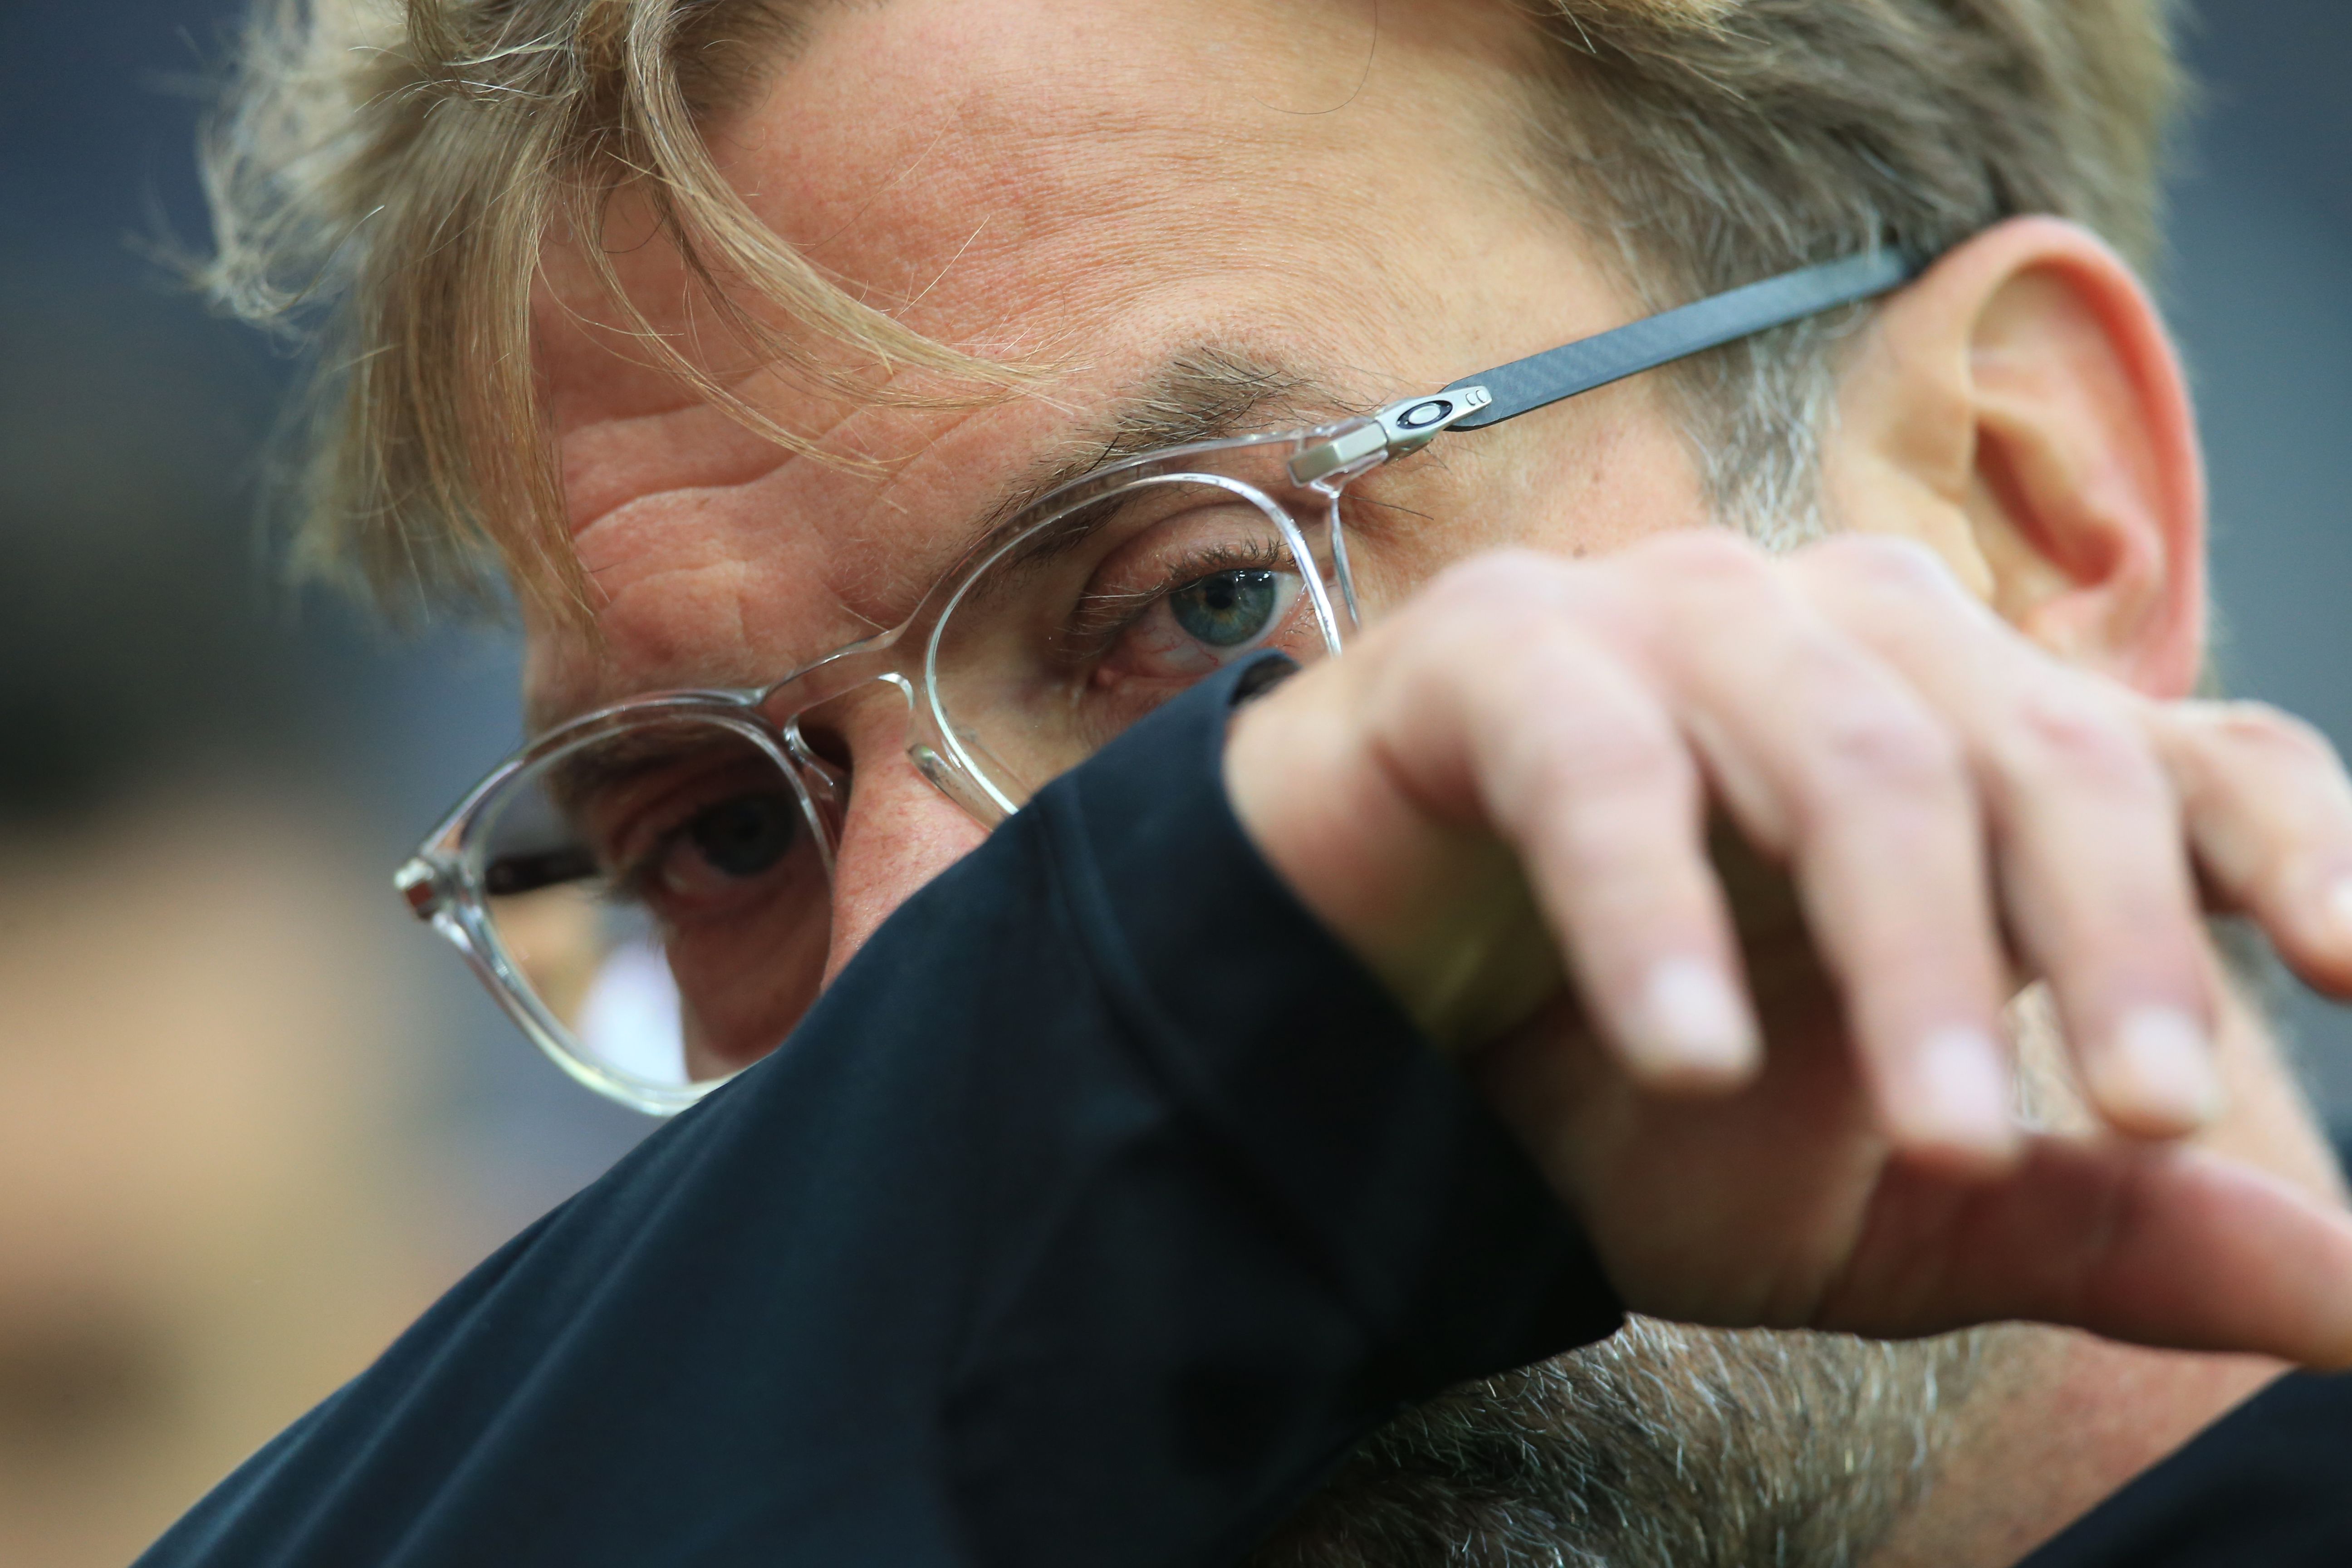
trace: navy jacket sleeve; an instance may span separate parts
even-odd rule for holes
[[[677,1120],[471,1273],[370,1369],[259,1452],[151,1549],[144,1568],[677,1568],[710,1564],[1208,1564],[1228,1562],[1268,1530],[1370,1425],[1452,1382],[1528,1362],[1611,1332],[1620,1314],[1588,1250],[1507,1134],[1256,857],[1226,807],[1217,764],[1229,702],[1262,666],[1238,668],[1167,708],[1052,788],[888,920],[783,1048]]]

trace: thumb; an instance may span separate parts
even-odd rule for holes
[[[1882,1179],[1846,1268],[1824,1299],[1817,1326],[1879,1335],[1917,1335],[1982,1321],[2021,1318],[2081,1328],[2107,1337],[2156,1347],[2264,1354],[2323,1369],[2352,1368],[2352,1218],[2286,1182],[2235,1160],[2183,1146],[2037,1138],[2014,1171],[1990,1182],[1963,1183],[1895,1166]]]

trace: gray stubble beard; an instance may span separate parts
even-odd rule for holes
[[[1376,1430],[1250,1561],[1250,1568],[1841,1568],[1860,1563],[1925,1490],[1968,1405],[2033,1358],[2019,1329],[1993,1328],[1901,1343],[1801,1331],[1704,1330],[1635,1317],[1613,1338],[1538,1364],[1452,1390]]]

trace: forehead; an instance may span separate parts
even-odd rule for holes
[[[1494,0],[888,0],[816,11],[757,97],[709,128],[713,155],[757,218],[859,299],[955,347],[1057,367],[1039,391],[975,408],[898,408],[817,395],[787,371],[713,363],[735,393],[817,450],[790,454],[614,349],[580,267],[553,257],[539,316],[540,351],[581,558],[599,593],[604,647],[535,637],[531,700],[541,717],[659,686],[756,683],[903,616],[1011,486],[1102,437],[1104,423],[1209,353],[1370,400],[1436,384],[1613,320],[1609,290],[1587,270],[1560,267],[1570,220],[1525,172],[1523,95],[1539,68],[1520,18]],[[708,326],[681,307],[677,260],[622,208],[604,241],[635,300],[680,342],[709,342]]]
[[[1374,243],[1412,218],[1460,215],[1477,195],[1523,199],[1531,190],[1496,147],[1517,146],[1525,128],[1505,87],[1538,64],[1522,18],[1496,0],[890,0],[822,10],[761,101],[714,129],[719,153],[762,217],[803,253],[880,303],[910,302],[930,330],[988,339],[992,314],[1018,344],[1045,326],[1043,309],[1072,310],[1071,327],[1140,303],[1156,285],[1321,273],[1336,249]]]

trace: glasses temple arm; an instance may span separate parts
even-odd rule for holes
[[[1833,308],[1887,293],[1916,275],[1924,264],[1898,249],[1884,248],[1808,268],[1746,286],[1457,381],[1444,390],[1485,389],[1492,402],[1449,423],[1452,429],[1465,430],[1485,427],[1628,376]]]

